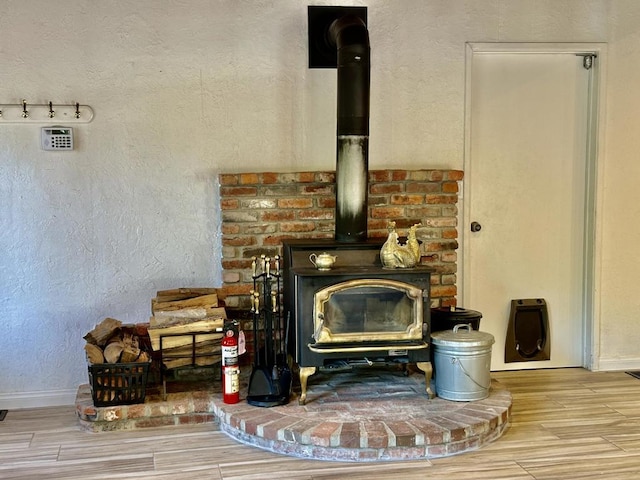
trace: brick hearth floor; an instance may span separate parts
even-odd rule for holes
[[[240,442],[278,453],[300,457],[329,460],[364,461],[431,458],[457,454],[476,449],[499,438],[509,424],[512,399],[510,392],[493,380],[487,399],[468,402],[455,402],[437,398],[429,400],[425,393],[424,376],[418,373],[407,374],[397,369],[357,369],[345,372],[319,373],[310,377],[306,406],[300,406],[294,393],[289,404],[268,408],[252,406],[243,401],[232,406],[222,402],[218,384],[199,387],[196,383],[190,391],[168,393],[167,401],[163,401],[158,389],[148,391],[145,404],[111,407],[93,407],[88,384],[79,387],[76,407],[81,426],[94,432],[168,425],[217,422],[222,430]],[[241,398],[247,393],[245,384]]]

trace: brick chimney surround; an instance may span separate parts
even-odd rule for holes
[[[219,175],[222,218],[223,270],[223,284],[221,292],[228,307],[249,308],[249,291],[252,287],[251,257],[264,254],[271,257],[282,254],[282,240],[291,239],[334,238],[335,190],[335,171],[317,171],[292,173],[225,173]],[[412,224],[422,223],[417,233],[421,246],[421,264],[432,267],[431,284],[432,307],[456,305],[456,283],[458,236],[457,226],[459,182],[463,180],[463,172],[458,170],[369,170],[368,175],[368,238],[386,238],[388,221],[395,221],[398,233],[403,236]]]

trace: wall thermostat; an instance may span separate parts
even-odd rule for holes
[[[43,150],[73,150],[74,146],[73,141],[73,129],[68,127],[43,127],[41,130],[41,145]]]

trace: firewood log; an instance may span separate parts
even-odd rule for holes
[[[227,317],[226,312],[224,307],[218,307],[213,309],[198,308],[177,310],[177,311],[158,312],[150,318],[149,324],[150,328],[169,327],[179,325],[189,324],[194,322],[215,320],[224,322]]]
[[[140,354],[136,360],[136,362],[143,363],[150,362],[151,360],[150,356],[147,352],[143,351],[141,351]]]
[[[124,345],[120,358],[120,362],[129,363],[137,361],[141,353],[140,349],[131,345]]]
[[[96,383],[100,386],[115,388],[123,388],[128,386],[126,379],[120,376],[108,376],[104,377],[98,376]]]
[[[216,307],[197,307],[183,308],[178,310],[156,311],[154,316],[151,317],[152,321],[152,327],[156,327],[176,323],[187,323],[191,321],[203,319],[209,317],[217,317],[226,318],[226,311],[224,307]]]
[[[172,369],[184,366],[208,366],[220,363],[221,359],[221,354],[216,355],[196,357],[194,365],[191,358],[179,358],[165,359],[163,363],[166,369]]]
[[[129,332],[124,332],[122,336],[122,341],[125,348],[127,347],[131,347],[133,349],[138,349],[139,345],[139,340],[137,336]]]
[[[123,343],[123,338],[120,331],[118,331],[111,337],[106,341],[105,347],[106,349],[106,346],[112,343]]]
[[[183,336],[168,336],[163,338],[163,349],[178,347],[184,345],[188,345],[192,343],[192,337],[188,335],[192,332],[211,332],[211,334],[197,335],[196,342],[222,338],[222,331],[224,324],[224,318],[209,318],[184,324],[173,325],[169,327],[153,328],[149,328],[148,332],[151,342],[153,350],[160,351],[160,337],[164,335],[174,334],[187,334]]]
[[[197,307],[202,307],[213,308],[218,307],[218,301],[217,294],[211,294],[207,295],[203,295],[183,300],[163,302],[156,302],[152,304],[152,313],[154,314],[158,311],[164,311],[179,310],[184,308]]]
[[[176,289],[157,291],[156,300],[160,302],[165,302],[186,299],[205,295],[216,294],[218,290],[215,288],[178,288]]]
[[[88,342],[85,346],[85,350],[87,355],[88,362],[91,364],[99,364],[104,363],[105,359],[104,358],[103,352],[101,348]]]
[[[122,325],[122,322],[116,319],[110,318],[105,318],[101,323],[96,325],[94,329],[83,337],[88,343],[94,344],[102,347],[106,344],[108,340],[114,336],[119,330]]]
[[[104,352],[104,357],[107,363],[115,363],[119,362],[122,353],[124,348],[123,342],[112,342],[105,347]]]

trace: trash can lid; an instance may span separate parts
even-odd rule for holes
[[[452,319],[477,319],[482,318],[482,313],[478,311],[467,309],[460,307],[439,307],[435,308],[432,308],[431,311],[433,315],[439,318]]]
[[[486,332],[472,330],[469,325],[460,324],[462,325],[456,325],[452,330],[448,330],[436,332],[431,335],[433,345],[450,346],[480,347],[492,345],[495,341],[494,336]]]

